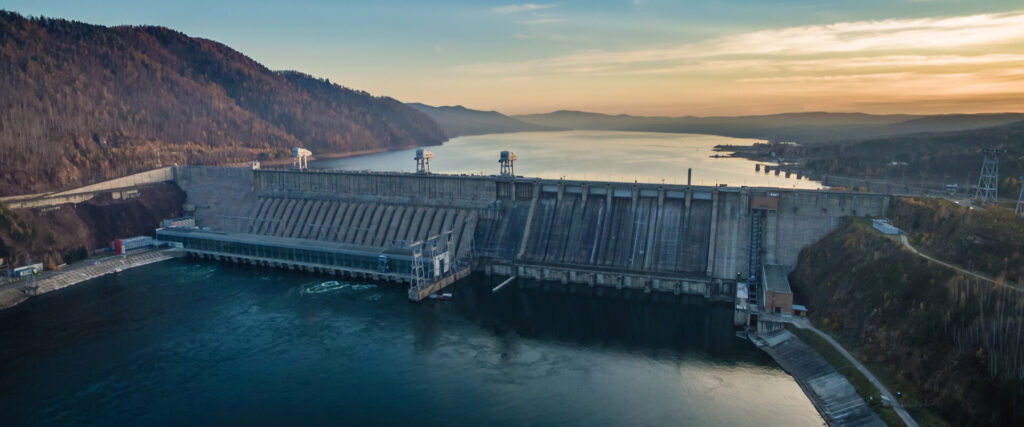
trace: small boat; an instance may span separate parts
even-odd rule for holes
[[[301,293],[308,294],[317,294],[330,292],[339,290],[345,288],[350,287],[350,285],[346,284],[339,283],[338,281],[328,281],[303,289]]]
[[[119,274],[123,272],[123,269],[121,268],[116,268],[111,272],[114,274]]]
[[[429,299],[440,300],[449,300],[453,298],[453,297],[452,293],[433,293],[428,296]]]

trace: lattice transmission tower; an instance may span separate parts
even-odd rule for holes
[[[993,148],[987,148],[983,150],[984,154],[984,159],[974,199],[982,205],[989,203],[998,203],[998,157],[1001,150]]]
[[[1015,210],[1016,214],[1024,216],[1024,176],[1020,176],[1020,180],[1022,185],[1022,187]]]

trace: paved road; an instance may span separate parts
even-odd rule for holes
[[[1021,291],[1021,288],[1011,285],[999,282],[987,276],[971,271],[962,268],[957,266],[935,258],[921,252],[911,245],[906,235],[904,234],[900,234],[899,238],[903,245],[906,248],[915,254],[929,261],[954,270],[978,279],[992,284],[998,287],[1003,287]]]
[[[800,329],[806,329],[813,332],[827,341],[838,351],[859,371],[875,385],[879,389],[883,396],[887,397],[890,401],[894,410],[904,423],[910,427],[918,427],[917,423],[880,381],[851,354],[829,335],[812,326],[806,318],[800,317],[786,317],[771,315],[771,320],[788,323],[793,325]],[[763,313],[761,317],[765,317]]]

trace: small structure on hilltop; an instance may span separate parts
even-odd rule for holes
[[[416,169],[417,173],[423,173],[425,174],[430,172],[430,160],[434,157],[433,153],[428,150],[420,148],[422,149],[417,149],[414,159],[416,162]]]
[[[292,151],[293,161],[293,168],[299,170],[306,170],[308,167],[308,159],[313,156],[311,151],[303,148],[297,147],[293,147]]]
[[[500,176],[514,176],[514,163],[517,157],[513,152],[507,150],[501,151],[499,159],[500,169]]]

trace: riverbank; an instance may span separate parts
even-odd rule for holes
[[[182,252],[172,249],[164,250],[150,250],[96,259],[89,259],[66,266],[58,270],[43,273],[39,275],[0,285],[0,311],[17,305],[32,297],[61,289],[120,270],[120,271],[182,256]]]
[[[768,354],[787,372],[794,378],[825,420],[831,426],[885,426],[886,424],[866,403],[857,392],[853,385],[817,352],[789,331],[783,330],[778,332],[759,336],[751,334],[751,339],[757,346]]]

